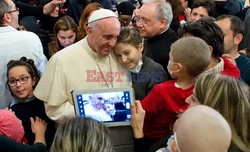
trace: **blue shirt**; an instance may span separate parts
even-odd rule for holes
[[[237,66],[240,71],[241,78],[250,86],[250,59],[245,56],[246,55],[240,54],[241,55],[237,58],[235,60],[237,64]]]

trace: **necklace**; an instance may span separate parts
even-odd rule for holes
[[[97,72],[98,77],[99,79],[99,74],[101,75],[101,80],[99,81],[103,83],[109,88],[113,88],[113,76],[111,80],[111,81],[108,82],[107,79],[107,75],[105,78],[105,74],[106,76],[108,72],[110,72],[112,76],[113,71],[112,73],[111,61],[110,56],[109,54],[108,56],[108,60],[109,64],[108,62],[109,66],[109,71],[104,71],[102,70],[101,66],[100,66],[98,61],[97,54],[96,55],[93,51],[92,53],[93,53],[94,60],[98,68],[100,73],[98,74]],[[103,64],[104,68],[106,66],[105,64],[106,60],[105,58],[104,65]],[[104,60],[104,58],[100,58],[100,62],[102,60]]]

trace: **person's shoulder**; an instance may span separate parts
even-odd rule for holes
[[[61,58],[63,57],[65,59],[73,57],[71,56],[76,56],[79,54],[76,52],[80,52],[84,54],[84,52],[85,52],[87,51],[82,51],[83,49],[81,46],[79,41],[75,43],[67,47],[66,47],[59,51],[55,54],[52,56],[55,56],[55,58]]]
[[[242,54],[236,59],[235,60],[236,62],[238,67],[245,70],[249,70],[250,68],[250,59],[243,54]]]
[[[8,27],[2,27],[1,30],[5,33],[9,35],[8,39],[9,38],[20,39],[24,40],[33,38],[31,39],[38,39],[40,41],[39,37],[34,33],[29,31],[19,31],[14,28],[10,26],[6,26]]]
[[[16,34],[18,35],[25,36],[25,38],[29,38],[38,39],[40,38],[34,33],[29,31],[17,31]]]
[[[237,59],[238,59],[247,63],[250,64],[250,58],[249,58],[245,55],[244,54],[240,54],[240,55],[236,60],[237,63]]]
[[[174,30],[170,27],[164,32],[165,35],[172,39],[177,39],[177,35]],[[169,37],[170,36],[172,37]]]
[[[148,57],[144,56],[143,59],[143,64],[145,64],[145,68],[150,69],[152,71],[159,71],[164,70],[164,69],[161,64],[160,64],[156,62],[152,59]]]
[[[163,82],[156,85],[154,88],[160,89],[160,90],[174,87],[174,85],[176,81],[177,80],[170,80]]]

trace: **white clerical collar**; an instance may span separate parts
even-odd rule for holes
[[[132,73],[139,73],[141,69],[143,64],[142,59],[140,59],[136,67],[135,68],[130,70]]]

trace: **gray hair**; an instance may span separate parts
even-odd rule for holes
[[[145,3],[156,3],[156,16],[158,20],[159,18],[159,20],[163,18],[165,18],[167,21],[166,29],[168,29],[172,21],[173,17],[172,8],[170,3],[165,1],[166,0],[151,0]]]
[[[95,120],[89,118],[79,117],[74,117],[59,125],[53,143],[51,147],[51,152],[98,152],[96,151],[105,152],[114,152],[114,149],[110,138],[108,134],[109,131],[105,125]]]
[[[98,24],[99,20],[96,21],[88,23],[87,27],[89,27],[93,30],[95,30],[95,28]]]
[[[3,26],[4,22],[2,18],[3,18],[4,14],[10,10],[11,8],[6,0],[0,0],[0,26]]]

